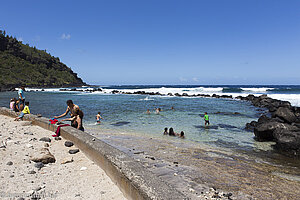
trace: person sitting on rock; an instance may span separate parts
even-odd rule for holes
[[[25,106],[21,113],[18,117],[15,118],[15,121],[17,121],[21,119],[22,121],[25,114],[30,114],[29,106],[29,102],[25,102]]]

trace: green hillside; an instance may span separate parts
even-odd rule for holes
[[[31,47],[27,44],[25,45],[20,41],[13,37],[6,35],[5,31],[0,31],[0,91],[4,90],[8,90],[13,88],[18,87],[23,84],[27,87],[58,87],[81,86],[86,84],[68,67],[64,64],[60,62],[59,58],[52,56],[45,51],[36,49],[35,47]]]

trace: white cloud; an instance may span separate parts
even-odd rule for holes
[[[195,77],[191,79],[194,80],[192,81],[199,82],[198,78]]]
[[[65,40],[63,39],[68,40],[72,37],[70,36],[72,35],[63,33],[61,37],[61,39]]]
[[[186,78],[180,77],[179,76],[179,80],[182,82],[186,82],[188,80]]]
[[[18,37],[17,40],[23,42],[23,38],[22,37]]]

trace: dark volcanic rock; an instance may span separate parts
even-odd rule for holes
[[[11,165],[13,165],[13,162],[10,161],[6,164],[10,166]]]
[[[279,150],[286,152],[289,154],[298,155],[299,157],[300,151],[300,130],[296,131],[287,131],[283,129],[276,129],[274,132],[274,136],[276,139],[276,144],[274,147]]]
[[[291,124],[292,123],[296,121],[297,119],[297,118],[293,112],[288,108],[284,107],[279,107],[281,108],[278,108],[274,114],[275,117],[278,117],[282,119],[286,122]]]
[[[257,140],[262,141],[277,141],[278,139],[274,131],[281,130],[281,132],[296,131],[300,131],[298,127],[296,126],[294,126],[284,123],[277,122],[272,119],[268,122],[263,123],[259,123],[254,129],[254,133],[256,137]]]
[[[73,142],[69,141],[66,141],[64,145],[67,147],[70,147],[74,145]]]
[[[69,150],[70,155],[71,154],[75,154],[79,152],[79,149],[71,149],[73,150]]]
[[[44,164],[42,162],[38,162],[33,165],[40,170],[40,169],[44,167]]]
[[[259,123],[254,129],[255,138],[259,141],[273,141],[275,139],[273,135],[273,131],[274,132],[276,128],[281,128],[285,125],[283,123],[275,122],[265,122],[263,123]]]
[[[119,122],[117,122],[110,125],[117,126],[122,126],[130,123],[131,122],[121,121]]]
[[[51,139],[48,137],[44,137],[42,138],[38,141],[51,142]]]

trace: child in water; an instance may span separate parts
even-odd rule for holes
[[[25,102],[25,106],[21,113],[18,117],[15,118],[15,121],[17,121],[21,119],[22,121],[25,114],[30,114],[29,106],[29,102]]]
[[[184,139],[185,138],[184,133],[182,130],[179,136],[180,138]]]
[[[208,123],[208,126],[210,124],[209,121],[209,117],[206,111],[204,115],[205,127]]]
[[[165,128],[164,131],[163,135],[164,133],[164,135],[168,135],[168,128]]]
[[[100,114],[102,113],[100,112],[98,112],[97,116],[96,114],[97,123],[100,124],[101,123],[100,119],[103,119]]]

